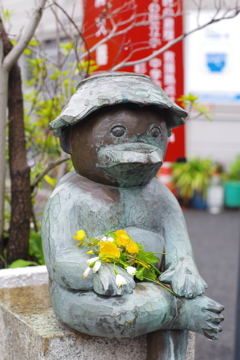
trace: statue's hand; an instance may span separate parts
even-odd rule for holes
[[[123,295],[125,293],[132,293],[136,286],[135,282],[131,276],[123,269],[116,265],[116,269],[118,274],[122,276],[126,282],[126,284],[118,286],[116,280],[116,275],[114,271],[114,266],[111,262],[110,264],[104,263],[100,268],[97,273],[93,274],[93,288],[96,293],[100,295],[111,296]]]
[[[199,295],[203,294],[206,287],[208,287],[207,283],[202,279],[197,270],[195,264],[192,259],[187,259],[178,262],[176,266],[171,266],[164,272],[162,274],[159,278],[162,282],[170,283],[174,292],[178,294],[179,296],[183,296],[187,298],[194,298]]]

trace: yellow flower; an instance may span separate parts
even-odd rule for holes
[[[119,230],[118,230],[114,233],[118,236],[117,237],[116,241],[119,246],[127,246],[130,240],[130,238],[126,231],[121,229]]]
[[[139,252],[139,248],[138,247],[135,243],[134,241],[130,240],[130,241],[126,248],[127,252],[134,254],[137,254]]]
[[[93,254],[94,253],[93,250],[90,250],[86,253],[89,254]]]
[[[119,258],[120,256],[120,252],[116,245],[111,242],[107,242],[101,241],[100,244],[100,249],[99,256],[104,255],[108,256],[106,257],[110,257]]]
[[[127,232],[125,230],[119,229],[121,230],[118,230],[114,233],[118,236],[123,236],[121,235],[128,236]]]
[[[119,246],[127,246],[130,240],[129,236],[125,235],[121,235],[117,237],[116,241]]]
[[[80,230],[76,232],[76,236],[72,236],[72,237],[77,239],[80,243],[79,242],[78,246],[81,245],[86,237],[86,234],[84,230]]]

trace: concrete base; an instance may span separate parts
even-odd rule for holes
[[[46,283],[48,283],[48,274],[46,266],[42,265],[44,266],[35,266],[19,268],[9,269],[1,269],[0,272],[0,289],[3,288],[8,288],[33,285],[38,285]]]
[[[147,354],[146,336],[142,336],[134,339],[124,339],[120,340],[97,337],[93,337],[77,332],[69,328],[58,320],[53,313],[50,303],[47,284],[15,288],[4,289],[0,289],[0,360],[105,360],[146,360]],[[187,360],[194,360],[194,334],[190,333],[189,340]]]

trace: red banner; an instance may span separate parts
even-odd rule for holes
[[[85,0],[84,7],[85,16],[84,19],[84,37],[91,52],[91,59],[95,60],[99,71],[117,70],[124,71],[133,72],[150,76],[154,82],[160,86],[174,102],[184,93],[183,76],[183,47],[182,42],[179,42],[161,54],[150,59],[144,62],[125,67],[120,68],[120,64],[132,62],[152,55],[155,51],[159,49],[182,34],[183,30],[182,26],[182,15],[175,15],[181,13],[181,4],[173,0],[132,0],[128,1],[120,0]],[[169,139],[168,151],[165,160],[168,161],[175,161],[179,158],[185,157],[185,143],[184,126],[173,130],[173,134]]]

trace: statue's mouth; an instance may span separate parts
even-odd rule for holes
[[[108,179],[122,187],[144,186],[155,176],[163,162],[163,151],[157,147],[146,143],[124,143],[126,144],[111,145],[101,149],[98,153],[98,158],[99,162],[97,165],[103,172]]]
[[[124,143],[126,144],[112,145],[101,149],[98,153],[98,158],[99,162],[97,166],[101,168],[110,168],[119,165],[127,164],[144,165],[157,165],[157,164],[161,165],[163,161],[163,154],[162,150],[155,146],[149,144],[143,143]]]

